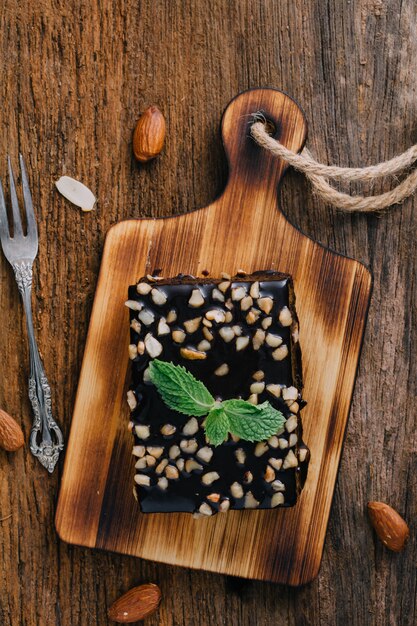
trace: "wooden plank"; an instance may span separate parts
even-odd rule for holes
[[[302,113],[294,102],[279,91],[265,89],[246,92],[230,102],[222,122],[222,133],[230,169],[228,184],[221,197],[207,208],[174,218],[123,222],[113,227],[107,237],[77,396],[57,513],[57,530],[67,542],[109,549],[168,563],[241,576],[299,585],[311,581],[318,573],[367,310],[371,282],[369,273],[362,264],[324,249],[290,225],[278,210],[276,189],[285,166],[256,145],[247,134],[252,113],[261,110],[275,124],[280,141],[295,151],[303,146],[306,128]],[[241,267],[248,272],[271,268],[290,273],[294,279],[301,330],[307,409],[303,411],[304,434],[312,456],[306,487],[297,506],[289,510],[235,512],[205,520],[194,520],[190,514],[141,515],[131,493],[133,470],[130,438],[126,429],[129,418],[123,398],[127,371],[127,316],[123,306],[129,283],[159,267],[165,277],[181,273],[201,274],[206,268],[214,277],[225,271],[233,274]]]

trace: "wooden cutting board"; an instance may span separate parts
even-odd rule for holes
[[[56,516],[56,527],[61,538],[70,543],[116,551],[166,563],[299,586],[312,580],[318,574],[371,291],[371,273],[360,263],[332,252],[310,239],[289,223],[279,209],[277,187],[286,165],[256,145],[249,135],[251,114],[260,110],[273,122],[278,139],[295,152],[302,148],[306,137],[306,124],[303,114],[293,99],[274,89],[254,89],[239,95],[228,105],[222,120],[222,136],[229,163],[229,180],[221,197],[207,207],[185,215],[159,219],[128,220],[113,226],[107,235],[79,383]],[[304,439],[312,452],[308,477],[299,502],[293,509],[234,512],[196,520],[189,514],[141,514],[132,494],[133,478],[132,438],[127,429],[129,415],[125,395],[130,375],[127,352],[129,331],[128,312],[124,305],[129,285],[158,267],[166,278],[181,273],[199,275],[207,269],[214,278],[224,271],[233,274],[238,270],[276,269],[293,275],[297,300],[307,406],[303,411]]]

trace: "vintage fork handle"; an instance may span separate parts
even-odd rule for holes
[[[32,453],[48,471],[52,473],[58,460],[60,453],[64,446],[64,440],[61,430],[53,418],[51,406],[51,391],[39,353],[34,331],[31,300],[32,274],[32,262],[26,261],[13,264],[16,280],[22,299],[25,311],[29,343],[30,365],[29,390],[29,397],[32,406],[34,417],[30,438],[30,449]]]

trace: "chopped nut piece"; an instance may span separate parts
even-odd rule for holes
[[[208,495],[207,496],[207,500],[212,501],[210,502],[215,502],[215,503],[219,502],[220,498],[221,497],[219,493],[212,493]]]
[[[168,464],[168,459],[164,459],[160,461],[155,470],[156,473],[158,474],[162,474],[162,473]]]
[[[168,481],[166,477],[162,477],[158,479],[157,484],[160,489],[165,490],[167,489],[168,485]]]
[[[135,432],[138,438],[146,440],[145,439],[149,438],[150,434],[150,430],[149,426],[141,424],[142,425],[136,425],[135,428]]]
[[[139,320],[146,326],[147,326],[151,325],[154,321],[155,317],[153,313],[146,309],[142,309],[144,310],[141,310],[138,316]]]
[[[299,460],[300,462],[304,462],[306,460],[308,453],[308,449],[303,447],[304,448],[300,448],[299,453]]]
[[[298,439],[297,435],[294,433],[292,433],[289,438],[289,445],[290,447],[294,447],[297,443]]]
[[[202,323],[205,327],[210,328],[213,326],[212,322],[205,318],[204,318],[202,322]]]
[[[281,310],[279,314],[279,322],[280,322],[282,326],[286,327],[291,325],[293,320],[292,321],[292,316],[290,310],[286,306],[281,309]]]
[[[263,477],[266,482],[270,482],[274,481],[275,477],[275,472],[270,465],[267,465],[265,472]]]
[[[286,421],[285,426],[287,432],[291,433],[297,428],[298,422],[297,418],[296,416],[292,416]]]
[[[198,330],[202,317],[198,317],[184,322],[184,326],[187,332],[191,334]]]
[[[198,420],[194,417],[192,417],[192,418],[188,420],[184,426],[182,433],[187,436],[189,436],[193,435],[198,431],[199,427]]]
[[[183,348],[180,348],[180,353],[183,358],[190,360],[201,360],[206,359],[207,355],[205,352],[198,351],[194,349],[185,347],[185,348],[181,347]]]
[[[218,286],[219,290],[224,293],[230,286],[230,282],[228,281],[223,281],[225,282],[221,282]]]
[[[265,375],[265,373],[261,370],[257,370],[252,376],[252,378],[256,381],[261,381],[264,379]]]
[[[232,322],[233,318],[233,313],[232,315],[231,311],[227,311],[225,315],[225,322],[228,323]]]
[[[139,334],[141,331],[141,325],[138,320],[134,319],[133,319],[130,325],[133,330],[137,333]]]
[[[150,374],[149,367],[148,367],[144,370],[143,375],[143,382],[145,383],[150,382]]]
[[[224,513],[228,511],[230,507],[230,500],[228,499],[223,499],[219,506],[219,511]]]
[[[287,469],[291,467],[297,467],[298,463],[298,461],[293,451],[290,449],[283,463],[283,469]]]
[[[207,341],[212,341],[214,337],[210,330],[208,328],[204,327],[202,330],[204,336]]]
[[[148,467],[153,467],[156,463],[156,458],[150,455],[146,455],[145,459]]]
[[[253,300],[251,296],[245,296],[245,297],[241,299],[241,305],[240,303],[241,309],[242,311],[246,311],[250,309],[253,304]]]
[[[231,433],[230,436],[232,440],[236,443],[240,441],[240,437]]]
[[[266,314],[268,315],[271,311],[273,307],[273,302],[272,298],[268,297],[264,297],[262,298],[258,298],[257,303],[258,307]]]
[[[246,294],[246,290],[243,286],[239,286],[239,287],[232,288],[231,292],[231,296],[232,300],[236,301],[240,301],[244,298]]]
[[[271,485],[274,491],[278,492],[281,491],[285,491],[285,485],[280,480],[277,480],[273,481],[272,485]]]
[[[279,459],[272,457],[268,460],[268,462],[274,469],[279,470],[281,469],[283,461],[282,459]]]
[[[259,349],[262,345],[264,343],[265,337],[265,333],[262,329],[258,329],[255,333],[252,340],[254,350],[259,350]]]
[[[278,492],[273,495],[271,499],[271,507],[274,508],[284,503],[284,496],[283,494]]]
[[[279,346],[283,343],[283,339],[278,335],[272,334],[273,333],[268,333],[265,341],[269,346],[275,348]]]
[[[181,451],[178,445],[174,445],[170,447],[169,452],[169,458],[173,460],[180,456]]]
[[[163,350],[162,344],[149,332],[145,337],[144,341],[146,350],[151,358],[155,358],[161,354]]]
[[[298,325],[293,325],[295,326],[293,331],[292,334],[293,342],[296,343],[299,341],[299,330]]]
[[[280,361],[287,357],[288,355],[288,349],[286,345],[284,344],[279,347],[272,352],[272,355],[275,360]]]
[[[272,317],[267,317],[263,319],[261,323],[263,329],[266,330],[271,326],[272,322]]]
[[[125,306],[132,310],[137,311],[141,311],[143,307],[143,305],[142,303],[135,300],[128,300],[125,302]]]
[[[261,456],[268,450],[268,446],[266,442],[262,441],[258,443],[257,444],[255,447],[254,453],[256,457],[260,457]]]
[[[282,390],[282,396],[284,400],[297,400],[298,398],[298,390],[293,386],[289,387],[284,387]]]
[[[137,345],[138,353],[139,355],[143,355],[145,351],[145,345],[143,341],[139,341]]]
[[[172,337],[173,341],[177,343],[181,343],[185,340],[186,336],[186,333],[182,330],[179,329],[172,331]]]
[[[139,485],[144,486],[150,486],[150,476],[149,476],[142,474],[136,474],[134,477],[135,482]]]
[[[271,394],[276,397],[280,397],[281,393],[281,386],[277,384],[269,384],[266,386],[266,390]]]
[[[205,446],[198,450],[196,454],[197,457],[203,461],[207,463],[209,463],[211,459],[213,454],[213,450],[207,446]]]
[[[211,309],[205,313],[205,318],[210,321],[214,321],[218,323],[224,323],[225,319],[225,313],[223,310],[219,309]]]
[[[226,280],[230,281],[231,279],[231,275],[229,273],[223,272],[219,275],[225,280]]]
[[[256,500],[251,491],[248,491],[246,495],[245,496],[244,507],[250,509],[256,508],[259,506],[259,502]]]
[[[242,498],[244,494],[242,486],[237,482],[235,482],[230,486],[230,491],[232,496],[237,499]]]
[[[145,469],[147,466],[147,461],[146,457],[141,457],[143,458],[139,458],[137,462],[135,464],[135,469]]]
[[[145,454],[145,450],[146,452],[145,446],[141,445],[134,445],[133,448],[132,454],[137,457],[143,457]]]
[[[152,456],[157,459],[163,454],[164,450],[165,449],[161,446],[147,446],[147,450],[148,454]]]
[[[224,294],[218,289],[216,288],[214,288],[211,295],[212,295],[212,299],[217,301],[224,302],[225,298]]]
[[[203,296],[200,290],[198,289],[193,289],[191,296],[188,302],[189,306],[196,308],[201,307],[204,303],[205,301]]]
[[[268,439],[268,445],[273,448],[278,448],[279,444],[278,438],[275,434]]]
[[[240,336],[242,332],[242,330],[241,326],[237,325],[231,326],[235,336]]]
[[[253,283],[250,288],[250,294],[252,298],[256,299],[260,297],[259,282],[257,281]]]
[[[176,465],[179,471],[183,471],[185,463],[185,462],[183,458],[179,458],[176,462]]]
[[[218,376],[224,376],[228,374],[229,372],[229,368],[228,364],[224,363],[218,367],[214,372],[215,375]]]
[[[144,295],[148,294],[151,290],[152,288],[150,284],[149,283],[141,282],[137,284],[137,292],[142,295]]]
[[[256,322],[257,318],[253,310],[253,309],[249,311],[246,317],[246,322],[250,325],[254,324]]]
[[[136,408],[137,404],[137,400],[135,395],[133,391],[131,390],[130,389],[127,393],[127,400],[129,407],[132,411]]]
[[[256,382],[251,384],[250,389],[251,393],[258,394],[262,393],[263,392],[265,387],[265,383],[263,382]]]
[[[252,404],[255,405],[259,404],[258,403],[258,395],[256,394],[251,394],[248,399],[247,401]]]
[[[160,322],[159,320],[157,332],[158,336],[165,335],[170,333],[170,328],[167,323],[165,319],[166,318],[161,317]]]
[[[200,351],[207,351],[211,349],[211,345],[209,341],[205,340],[203,340],[197,345],[197,349]]]
[[[186,472],[190,473],[194,471],[199,471],[203,470],[203,466],[193,459],[188,459],[185,463],[185,468]]]
[[[282,449],[287,449],[289,444],[287,439],[283,438],[279,438],[279,447]]]
[[[174,425],[170,424],[166,424],[161,427],[160,431],[163,436],[169,436],[173,435],[176,431],[176,427]]]
[[[199,508],[199,512],[203,515],[207,516],[211,516],[213,512],[211,508],[208,503],[203,502],[200,506]]]
[[[181,440],[180,443],[180,447],[182,451],[188,454],[193,454],[197,451],[198,445],[196,439],[191,439],[187,440]]]
[[[232,328],[227,326],[223,326],[219,331],[219,334],[226,343],[228,343],[234,339],[235,335]]]
[[[214,472],[209,472],[203,475],[202,476],[201,480],[203,484],[208,485],[209,485],[216,481],[221,477],[218,473],[213,471]]]
[[[244,473],[243,480],[245,484],[250,484],[253,480],[253,475],[251,471],[247,471]]]
[[[161,306],[165,304],[167,300],[167,297],[163,292],[156,288],[153,288],[151,292],[152,299],[155,304]]]
[[[246,336],[241,336],[236,339],[236,350],[239,351],[240,351],[246,348],[249,344],[250,339]]]
[[[292,413],[297,414],[299,411],[299,404],[296,402],[292,402],[289,404],[289,408]]]
[[[245,451],[241,448],[239,448],[235,450],[235,454],[237,462],[240,464],[244,464],[246,459],[246,455]]]
[[[165,469],[165,475],[168,479],[173,480],[175,480],[179,478],[179,473],[178,468],[172,465],[168,465]]]
[[[133,360],[137,357],[138,353],[137,345],[133,344],[130,344],[128,350],[130,359]]]
[[[177,314],[175,310],[173,309],[171,309],[168,314],[166,320],[168,324],[175,322],[177,318]]]

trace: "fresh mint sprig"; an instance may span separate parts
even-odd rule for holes
[[[244,400],[238,399],[226,400],[222,402],[216,401],[202,382],[196,379],[185,367],[171,363],[155,359],[150,363],[149,370],[150,378],[167,406],[186,415],[198,417],[207,415],[205,422],[205,432],[209,442],[216,446],[224,442],[227,438],[229,433],[251,442],[264,440],[276,433],[284,424],[285,418],[281,412],[277,410],[267,401],[259,405],[254,405]]]

